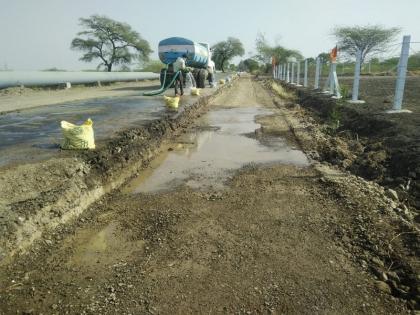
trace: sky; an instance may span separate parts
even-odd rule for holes
[[[398,26],[402,28],[401,36],[409,33],[414,41],[420,42],[420,0],[246,0],[214,0],[210,1],[186,0],[164,1],[160,0],[0,0],[0,69],[27,70],[40,70],[55,67],[61,69],[72,70],[95,69],[98,62],[88,63],[79,61],[81,53],[70,49],[71,41],[81,29],[78,18],[96,14],[105,15],[115,20],[127,23],[149,42],[154,52],[150,57],[157,60],[158,41],[173,36],[185,37],[197,42],[206,42],[214,44],[231,36],[240,39],[246,51],[243,59],[255,54],[255,38],[260,31],[272,45],[277,44],[301,51],[305,57],[313,57],[332,48],[335,44],[335,40],[330,34],[333,26],[379,24],[388,27]]]

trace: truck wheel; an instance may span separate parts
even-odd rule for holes
[[[198,88],[203,88],[205,87],[206,71],[203,69],[201,69],[198,71],[196,83]]]

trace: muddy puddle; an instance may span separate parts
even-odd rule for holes
[[[124,238],[117,223],[116,222],[112,222],[98,230],[90,229],[84,229],[80,230],[71,238],[67,240],[67,246],[74,248],[73,253],[67,263],[70,266],[90,266],[107,265],[125,260],[134,252],[143,253],[144,247],[144,241],[130,241]]]
[[[78,125],[88,118],[92,119],[94,123],[95,139],[100,140],[111,136],[117,131],[137,126],[143,122],[161,117],[165,111],[163,102],[159,99],[147,98],[139,96],[130,97],[118,97],[102,99],[92,99],[30,109],[20,112],[14,112],[0,115],[0,166],[15,162],[30,160],[36,158],[45,158],[57,151],[62,140],[60,125],[62,119]]]
[[[195,189],[223,189],[227,180],[242,166],[252,163],[261,164],[280,163],[304,166],[310,164],[303,152],[294,148],[282,138],[260,134],[261,125],[255,122],[257,117],[273,114],[268,109],[254,108],[239,108],[214,110],[200,118],[196,126],[180,137],[176,143],[165,146],[163,152],[154,159],[149,167],[123,188],[123,193],[132,194],[144,192],[153,193],[169,190],[183,183]],[[72,249],[72,254],[67,262],[68,267],[87,266],[93,268],[100,265],[112,265],[127,262],[135,251],[138,255],[144,255],[144,241],[131,241],[125,238],[117,222],[113,221],[100,228],[88,228],[80,230],[67,242]]]
[[[269,110],[260,108],[250,107],[215,110],[210,112],[201,118],[197,127],[183,135],[177,144],[170,147],[151,163],[150,167],[126,186],[123,191],[127,193],[137,193],[144,192],[149,193],[172,189],[184,183],[189,186],[196,189],[221,189],[234,172],[245,165],[250,163],[263,164],[277,163],[292,164],[305,167],[309,162],[303,152],[289,145],[285,139],[259,134],[260,124],[255,122],[257,117],[272,114]]]

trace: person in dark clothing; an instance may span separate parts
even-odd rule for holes
[[[184,80],[182,71],[186,68],[186,63],[187,55],[185,54],[181,56],[183,57],[178,57],[176,61],[174,62],[173,66],[174,72],[174,76],[179,70],[179,73],[174,83],[175,95],[178,95],[178,85],[180,90],[180,95],[183,95],[183,84]]]

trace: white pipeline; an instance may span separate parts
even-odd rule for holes
[[[0,88],[4,88],[18,86],[36,86],[57,85],[61,84],[68,85],[67,83],[74,84],[81,84],[101,82],[133,81],[140,80],[159,79],[160,74],[149,72],[77,72],[43,71],[0,71]]]

